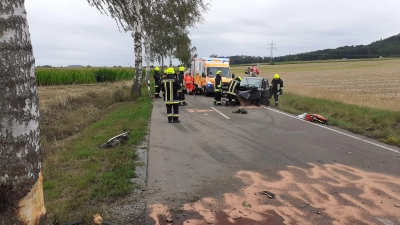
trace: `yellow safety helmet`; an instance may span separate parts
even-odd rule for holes
[[[168,68],[169,74],[175,74],[175,70],[172,68]]]
[[[242,81],[242,77],[240,76],[238,76],[238,78],[241,82]]]
[[[275,74],[274,77],[274,79],[280,79],[280,78],[279,74]]]
[[[161,69],[158,67],[159,66],[155,67],[155,69],[153,70],[158,71]]]
[[[181,66],[180,68],[179,66],[179,71],[182,72],[185,70],[185,67]]]
[[[164,74],[167,74],[168,73],[168,69],[164,69]]]
[[[219,70],[215,73],[218,75],[222,73],[222,72],[223,71]]]

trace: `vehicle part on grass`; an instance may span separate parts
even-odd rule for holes
[[[128,141],[128,137],[130,133],[129,131],[128,131],[111,138],[105,143],[99,146],[99,148],[107,148],[114,147],[119,144],[122,143],[126,143],[127,139]]]
[[[327,124],[328,123],[327,118],[323,117],[323,116],[316,114],[306,114],[304,118],[306,121],[319,123],[323,124]]]

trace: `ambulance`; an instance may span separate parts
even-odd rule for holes
[[[212,58],[208,57],[201,58],[194,58],[191,63],[191,68],[190,70],[191,74],[194,78],[194,85],[196,88],[196,94],[203,94],[207,96],[214,94],[214,84],[217,71],[221,71],[222,72],[221,76],[222,80],[222,91],[224,95],[228,89],[229,83],[232,79],[232,75],[229,66],[229,58],[225,57]]]

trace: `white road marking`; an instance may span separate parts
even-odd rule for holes
[[[333,129],[328,127],[325,125],[321,125],[316,123],[312,123],[304,120],[299,119],[300,120],[313,125],[318,126],[331,131],[347,136],[367,143],[391,151],[396,153],[400,153],[400,151],[387,147],[383,145],[372,142],[355,136],[339,131]],[[298,118],[292,115],[270,108],[266,107],[266,109],[279,113],[283,115],[297,119],[298,119]]]
[[[213,107],[211,107],[213,110],[217,112],[224,117],[229,120],[230,118],[215,108]]]

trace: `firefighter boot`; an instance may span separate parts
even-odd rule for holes
[[[270,106],[270,99],[267,99],[266,102],[265,106]]]
[[[275,102],[275,107],[278,107],[278,102]]]

